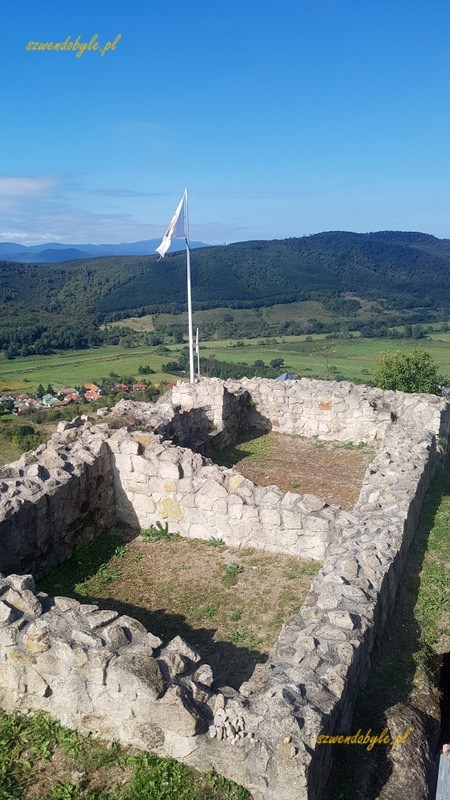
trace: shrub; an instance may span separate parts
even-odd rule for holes
[[[382,352],[377,361],[374,373],[374,380],[376,385],[385,390],[395,390],[412,393],[417,392],[422,392],[436,394],[440,394],[440,381],[438,376],[437,367],[430,354],[416,346],[406,353],[387,351]]]

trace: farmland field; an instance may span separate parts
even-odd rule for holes
[[[40,383],[45,386],[50,383],[57,389],[67,385],[79,385],[106,377],[111,370],[122,375],[138,376],[138,366],[149,365],[157,373],[151,376],[153,383],[174,378],[161,372],[161,365],[167,361],[169,357],[157,355],[152,347],[141,347],[130,349],[112,345],[103,347],[75,351],[71,350],[59,352],[51,355],[22,357],[12,360],[0,359],[0,391],[11,390],[15,391],[26,390],[32,391]]]
[[[282,357],[285,363],[279,372],[288,371],[303,377],[333,378],[336,374],[348,380],[370,381],[377,356],[380,351],[388,349],[404,352],[418,345],[429,352],[443,374],[450,375],[450,333],[435,333],[429,338],[417,342],[413,340],[367,339],[355,335],[350,339],[325,340],[324,335],[302,336],[288,336],[278,340],[278,344],[263,345],[254,339],[243,339],[244,345],[237,348],[234,340],[217,340],[201,343],[201,355],[231,362],[245,362],[250,364],[259,359],[268,364],[272,359]],[[178,377],[174,374],[168,374],[161,371],[162,364],[176,357],[182,345],[171,345],[169,354],[161,355],[155,352],[156,348],[141,346],[129,349],[118,345],[83,350],[58,352],[51,355],[22,357],[11,360],[0,358],[0,391],[34,390],[40,383],[46,386],[49,382],[57,389],[67,385],[78,385],[105,377],[111,372],[138,377],[138,366],[149,365],[156,373],[149,378],[155,383],[165,380],[171,381]],[[328,364],[323,352],[325,345],[329,350]]]
[[[283,342],[275,346],[258,346],[253,339],[251,344],[242,348],[230,347],[230,343],[218,341],[204,344],[204,355],[213,356],[220,360],[251,363],[261,358],[267,365],[274,358],[280,357],[284,358],[284,365],[279,371],[289,371],[304,377],[317,377],[325,379],[327,375],[327,364],[322,349],[327,344],[331,353],[329,361],[332,370],[330,378],[337,373],[349,380],[370,381],[378,354],[387,349],[404,352],[418,345],[429,352],[443,374],[450,374],[450,334],[436,334],[436,338],[417,341],[410,340],[368,339],[358,337],[340,340],[325,340],[324,336],[319,335],[312,337],[313,341],[305,341],[305,337],[286,337]]]
[[[268,307],[263,307],[259,309],[235,309],[224,307],[195,311],[193,315],[193,324],[201,327],[202,323],[207,323],[219,319],[225,315],[232,318],[233,322],[239,322],[255,320],[264,320],[270,324],[282,322],[289,320],[305,321],[310,318],[315,318],[323,321],[334,320],[338,317],[333,313],[324,308],[322,303],[315,301],[299,301],[287,304],[278,304]],[[148,315],[141,317],[132,317],[111,323],[107,327],[122,326],[128,327],[136,331],[153,331],[155,327],[155,320],[164,325],[177,324],[187,327],[187,313],[176,314],[160,313],[156,315]]]
[[[315,300],[307,300],[249,309],[239,308],[220,307],[193,311],[193,324],[201,328],[202,324],[220,321],[225,315],[235,323],[264,321],[269,324],[276,324],[290,321],[305,322],[310,319],[315,319],[323,322],[338,321],[348,325],[350,321],[349,317],[326,308],[322,302]],[[124,326],[136,331],[154,331],[157,322],[163,325],[176,324],[187,328],[187,312],[178,314],[162,313],[137,317],[129,317],[115,322],[109,323],[106,327]],[[343,299],[356,299],[361,307],[355,312],[354,317],[361,321],[366,321],[377,319],[382,312],[388,325],[390,316],[396,311],[381,310],[378,303],[369,301],[351,294],[344,295]]]

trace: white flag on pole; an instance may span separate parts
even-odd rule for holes
[[[185,211],[184,207],[185,201],[185,195],[184,194],[164,234],[161,244],[156,250],[162,259],[164,257],[170,246],[173,238],[185,238]]]

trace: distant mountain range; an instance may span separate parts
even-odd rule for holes
[[[130,243],[108,244],[76,244],[46,243],[27,246],[21,244],[6,242],[0,242],[0,260],[19,263],[54,263],[96,257],[120,255],[154,255],[156,247],[160,246],[161,238]],[[185,246],[183,240],[174,240],[170,252],[183,251]],[[190,242],[191,248],[199,248],[208,246],[201,242]]]

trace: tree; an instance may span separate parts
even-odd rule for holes
[[[143,366],[139,366],[138,370],[138,374],[143,375],[151,374],[155,374],[155,371],[152,369],[147,365]]]
[[[284,364],[284,359],[280,357],[279,359],[278,357],[273,359],[270,362],[270,366],[274,369],[276,369],[280,367]]]
[[[422,392],[436,394],[440,394],[440,382],[437,365],[433,361],[431,355],[417,346],[406,353],[386,351],[379,354],[374,373],[374,380],[376,385],[385,390],[397,390],[411,393],[416,392]]]
[[[8,398],[0,402],[0,414],[7,413],[11,413],[14,409],[14,400]]]
[[[253,363],[253,367],[256,375],[263,378],[266,372],[266,366],[263,360],[259,359]]]
[[[336,353],[336,352],[332,345],[327,341],[321,343],[319,347],[313,349],[313,352],[317,353],[317,355],[323,358],[325,362],[326,372],[326,379],[331,381],[332,372],[337,368],[333,368],[331,362]]]

